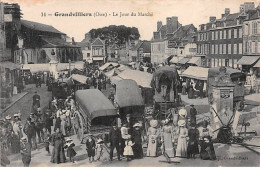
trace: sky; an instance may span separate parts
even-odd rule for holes
[[[70,37],[74,37],[76,41],[80,41],[84,38],[84,34],[94,28],[99,28],[111,25],[123,25],[131,27],[137,27],[141,36],[140,39],[145,40],[150,40],[157,26],[157,21],[161,21],[166,25],[166,17],[177,16],[179,21],[182,25],[193,24],[198,28],[199,25],[208,22],[210,16],[215,16],[219,18],[226,8],[230,8],[231,13],[239,12],[239,5],[250,0],[0,0],[1,2],[16,3],[20,5],[23,15],[23,19],[37,22],[54,26],[58,30],[65,33]],[[91,13],[93,16],[84,17],[69,17],[55,16],[56,12],[60,13],[79,12]],[[147,13],[149,12],[153,16],[127,16],[121,17],[112,15],[120,14],[120,12],[125,13],[134,13],[138,14],[138,12]],[[107,14],[107,17],[99,16],[94,17],[93,13]],[[255,2],[256,7],[259,3],[259,0],[252,0],[249,2]],[[46,17],[42,16],[42,13],[46,13]]]

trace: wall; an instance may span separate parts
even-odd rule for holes
[[[167,57],[165,56],[166,46],[166,42],[164,41],[160,42],[152,42],[151,45],[151,63],[155,63],[159,64],[163,62],[164,62]]]

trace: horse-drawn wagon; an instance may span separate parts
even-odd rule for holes
[[[74,130],[77,135],[78,139],[82,142],[84,142],[85,136],[87,136],[90,134],[95,135],[99,135],[105,138],[106,134],[108,134],[111,127],[112,122],[115,121],[118,116],[116,108],[113,105],[109,99],[100,91],[96,89],[89,89],[85,90],[77,90],[75,94],[76,110],[74,113],[73,117],[74,119],[73,124]]]
[[[151,85],[154,90],[154,108],[155,118],[159,118],[160,119],[162,118],[162,114],[166,113],[168,109],[173,108],[177,108],[180,104],[181,100],[179,95],[178,94],[178,88],[180,84],[180,79],[179,75],[175,66],[171,66],[165,65],[167,66],[160,67],[154,71]]]

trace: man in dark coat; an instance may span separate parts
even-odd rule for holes
[[[40,108],[40,95],[37,94],[37,90],[33,96],[33,105],[38,104]]]
[[[60,128],[57,128],[56,131],[57,132],[53,134],[51,138],[52,141],[51,142],[54,147],[53,148],[51,159],[52,164],[53,163],[57,163],[57,164],[61,163],[65,163],[66,159],[64,149],[64,145],[63,147],[65,140],[64,142],[64,137],[60,130]]]
[[[51,135],[51,126],[53,126],[53,118],[49,109],[46,109],[45,113],[43,113],[42,118],[42,120],[44,124],[44,126]]]
[[[36,139],[36,130],[35,125],[32,121],[31,123],[31,118],[28,118],[23,130],[25,131],[23,132],[27,135],[28,141],[32,149],[33,147],[33,149],[37,148]],[[32,143],[33,141],[33,145]]]
[[[197,111],[195,107],[194,108],[194,104],[189,105],[191,106],[190,111],[190,122],[191,124],[195,124],[196,126],[196,119]]]
[[[113,152],[115,148],[116,148],[118,160],[120,161],[121,160],[120,157],[120,147],[121,133],[119,129],[118,129],[116,125],[113,125],[113,126],[110,131],[109,133],[110,147],[110,161],[114,160],[113,159]]]
[[[20,147],[21,147],[21,151],[22,161],[24,165],[24,167],[29,167],[31,160],[31,146],[27,141],[25,137],[24,136],[21,140]]]

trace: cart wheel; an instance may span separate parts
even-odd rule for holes
[[[75,116],[76,118],[77,116],[76,120],[78,120],[77,124],[78,122],[78,128],[75,132],[77,133],[77,137],[81,142],[82,143],[84,136],[84,128],[83,121],[82,117],[78,111]]]

